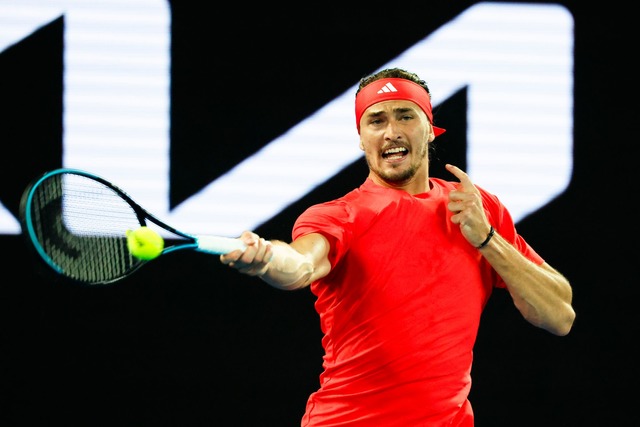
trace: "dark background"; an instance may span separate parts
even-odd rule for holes
[[[0,425],[173,426],[298,426],[308,394],[316,389],[321,366],[320,333],[310,291],[281,292],[220,265],[216,258],[204,254],[176,252],[144,267],[131,278],[109,287],[86,288],[53,276],[31,253],[22,236],[0,236],[4,273],[0,286]],[[520,232],[551,263],[572,281],[577,319],[570,335],[559,338],[533,327],[520,318],[506,293],[496,290],[486,310],[476,346],[471,397],[478,427],[521,426],[636,426],[638,334],[637,307],[638,214],[637,199],[637,116],[634,56],[638,37],[630,10],[621,1],[597,2],[563,1],[575,19],[574,170],[570,186],[559,198],[517,224]],[[227,11],[202,9],[201,1],[172,1],[172,201],[175,205],[352,86],[359,78],[381,66],[475,2],[432,2],[354,6],[304,5],[293,9],[264,4],[256,6],[227,5]],[[0,140],[2,144],[0,202],[17,215],[20,195],[32,177],[61,165],[61,142],[63,16],[0,55]],[[306,205],[338,196],[362,182],[367,168],[360,160],[256,230],[265,237],[288,240],[293,221]],[[442,137],[451,148],[439,157],[465,166],[463,132],[454,130],[464,117],[440,115],[438,120],[452,130]],[[277,97],[263,89],[266,83],[281,88]],[[463,92],[447,102],[464,107]],[[442,164],[434,164],[435,176]]]

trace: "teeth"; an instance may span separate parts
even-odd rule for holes
[[[384,153],[385,155],[392,154],[400,153],[406,151],[406,149],[401,147],[397,147],[399,148],[393,148],[385,151]]]

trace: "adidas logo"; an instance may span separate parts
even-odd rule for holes
[[[380,89],[377,93],[379,94],[384,93],[395,92],[399,91],[389,82]]]

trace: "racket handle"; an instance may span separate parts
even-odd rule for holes
[[[197,239],[198,250],[204,252],[216,254],[226,254],[238,249],[242,250],[246,249],[246,246],[240,239],[234,238],[215,236],[198,236]]]

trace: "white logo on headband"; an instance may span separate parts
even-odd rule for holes
[[[397,92],[397,89],[389,82],[380,89],[377,93],[380,94],[382,93]]]

